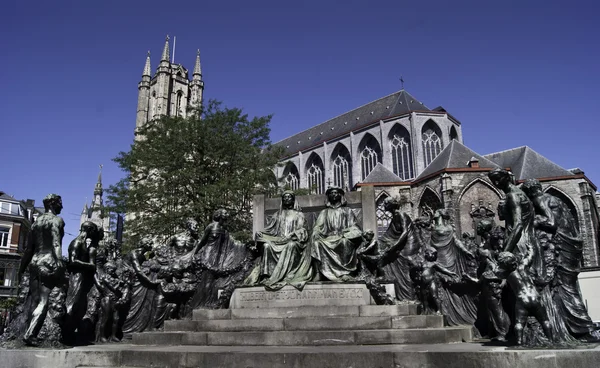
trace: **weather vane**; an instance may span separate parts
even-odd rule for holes
[[[400,80],[402,89],[404,89],[404,81],[402,75],[399,80]]]

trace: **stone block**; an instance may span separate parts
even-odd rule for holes
[[[140,345],[181,345],[182,337],[184,333],[180,332],[159,332],[148,332],[134,333],[132,336],[132,343]]]
[[[445,328],[431,328],[429,329],[408,329],[374,330],[369,330],[355,331],[357,344],[373,345],[388,344],[441,344],[462,342],[462,336],[460,331],[453,331],[449,334]]]
[[[231,309],[193,309],[192,320],[203,320],[224,319],[231,319]]]
[[[281,318],[277,319],[271,319],[261,318],[259,319],[244,319],[222,320],[207,320],[191,321],[187,320],[183,321],[165,321],[164,330],[167,331],[272,331],[283,330],[284,328],[283,320]]]
[[[341,306],[355,305],[357,306],[370,304],[370,294],[365,284],[339,283],[315,283],[313,284],[308,284],[300,291],[288,285],[277,291],[268,291],[261,287],[255,287],[237,288],[233,294],[230,303],[230,308],[234,309],[259,308],[280,308],[314,306],[328,306],[332,305]]]
[[[352,330],[375,329],[387,329],[391,328],[391,317],[327,317],[325,318],[296,318],[284,319],[284,325],[286,330]]]
[[[400,305],[370,305],[360,306],[359,309],[360,316],[392,316],[417,315],[417,304],[402,304]]]
[[[208,345],[245,346],[251,345],[276,346],[294,346],[303,345],[308,346],[331,345],[347,345],[355,343],[354,332],[350,331],[275,331],[273,332],[238,332],[234,333],[226,332],[211,332],[207,333],[208,339]]]
[[[291,318],[314,317],[331,317],[354,316],[359,316],[359,306],[323,306],[321,307],[300,307],[278,308],[265,308],[243,309],[231,309],[231,315],[232,319],[274,318]]]
[[[391,324],[391,328],[396,329],[403,329],[426,328],[443,328],[443,316],[431,315],[409,315],[407,316],[400,316],[392,317]]]

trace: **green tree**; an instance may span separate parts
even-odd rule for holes
[[[272,170],[283,156],[283,148],[272,146],[269,137],[271,116],[250,118],[238,108],[224,108],[218,101],[210,101],[202,109],[190,111],[188,118],[164,117],[150,122],[136,132],[136,139],[127,152],[121,152],[113,159],[126,174],[124,178],[108,189],[109,210],[121,214],[127,213],[125,246],[133,246],[142,234],[164,239],[181,229],[188,218],[195,218],[201,225],[207,225],[216,209],[225,207],[230,213],[230,229],[241,240],[251,237],[252,221],[252,199],[255,194],[270,194],[277,190],[277,181]]]

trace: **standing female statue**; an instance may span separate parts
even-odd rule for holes
[[[446,209],[440,209],[435,212],[430,245],[437,250],[438,255],[437,262],[439,265],[460,276],[471,272],[468,266],[468,261],[474,258],[474,255],[468,251],[456,235],[454,228],[450,222],[450,215]],[[439,289],[438,294],[441,300],[440,303],[441,311],[446,317],[449,325],[473,325],[477,317],[477,307],[472,296],[465,294],[460,295],[452,289],[451,285],[445,284]]]

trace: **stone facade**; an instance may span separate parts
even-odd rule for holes
[[[584,268],[600,266],[599,231],[599,212],[596,188],[580,169],[566,170],[526,146],[482,156],[462,144],[463,134],[460,122],[441,107],[430,110],[406,91],[402,90],[355,109],[276,143],[286,149],[287,155],[275,174],[283,181],[283,185],[291,189],[306,188],[316,194],[323,193],[329,185],[341,186],[348,190],[375,187],[377,226],[379,234],[387,228],[390,219],[381,206],[385,197],[399,195],[404,201],[404,210],[414,218],[421,215],[425,207],[450,209],[458,236],[465,232],[474,233],[477,213],[493,213],[496,223],[503,225],[496,214],[498,203],[503,196],[487,178],[487,173],[494,168],[505,168],[512,171],[516,182],[537,177],[542,183],[545,191],[561,198],[567,205],[577,220],[585,245],[583,261]]]
[[[198,51],[191,81],[188,77],[188,71],[183,65],[172,63],[170,54],[169,37],[167,36],[161,59],[153,77],[151,71],[150,52],[148,54],[140,83],[138,85],[138,102],[136,122],[136,128],[162,115],[186,117],[188,107],[200,106],[202,102],[204,86],[200,62],[200,55]]]
[[[32,223],[42,211],[34,207],[35,201],[29,199],[24,201],[20,201],[0,191],[0,298],[17,297],[18,281],[17,276],[20,263],[21,255],[27,243],[29,231]],[[0,311],[0,326],[3,321],[3,311]]]

